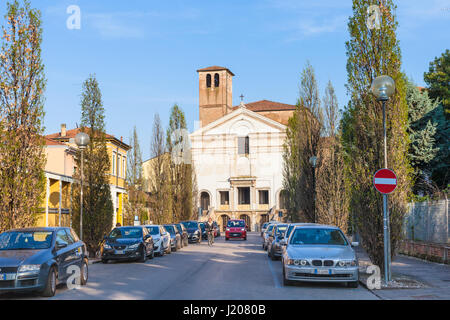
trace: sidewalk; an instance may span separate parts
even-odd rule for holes
[[[450,300],[450,266],[446,265],[422,260],[415,258],[402,255],[398,255],[393,260],[391,266],[392,279],[408,279],[413,285],[416,284],[419,288],[383,288],[379,290],[373,290],[371,291],[382,299],[396,299],[419,300],[427,299]],[[361,269],[365,270],[366,266],[371,264],[369,259],[363,248],[357,247],[355,250],[360,263]],[[365,286],[367,284],[361,283]]]

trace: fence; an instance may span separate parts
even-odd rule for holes
[[[449,200],[441,200],[437,201],[416,203],[410,203],[404,222],[404,238],[408,240],[417,241],[446,244],[450,243],[449,238]]]

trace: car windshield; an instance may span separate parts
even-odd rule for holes
[[[33,250],[48,249],[51,247],[53,232],[49,231],[12,231],[0,234],[0,250]]]
[[[175,230],[174,226],[170,225],[164,225],[164,227],[168,233],[169,232],[170,234],[174,234],[176,233]]]
[[[110,234],[109,233],[109,238],[114,239],[132,239],[141,238],[143,237],[141,228],[117,228],[113,230],[112,230]]]
[[[159,233],[159,227],[157,226],[150,226],[146,227],[150,234],[151,235],[158,235]]]
[[[237,221],[229,221],[227,227],[245,227],[245,225],[244,221],[240,220],[235,220]]]
[[[346,240],[341,231],[337,229],[319,228],[299,228],[294,230],[294,232],[291,237],[290,244],[299,245],[305,244],[308,245],[346,245],[348,244]]]
[[[196,228],[198,228],[198,223],[196,222],[191,221],[189,222],[183,222],[184,226],[189,229]]]
[[[288,227],[287,225],[280,225],[278,226],[277,226],[276,230],[276,234],[278,235],[283,234],[285,233]]]

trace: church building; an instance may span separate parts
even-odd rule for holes
[[[280,219],[285,207],[282,187],[283,175],[283,145],[286,133],[286,126],[296,107],[292,105],[264,100],[248,103],[241,102],[239,106],[232,106],[232,82],[234,74],[226,67],[213,66],[197,70],[199,77],[199,114],[200,126],[190,136],[192,159],[196,172],[200,220],[204,221],[211,217],[224,230],[229,219],[245,219],[251,231],[259,231],[262,223],[272,219]]]

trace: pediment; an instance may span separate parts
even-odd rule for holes
[[[204,127],[197,130],[192,133],[191,136],[204,135],[231,134],[235,134],[239,136],[245,136],[251,133],[284,133],[286,129],[286,126],[267,117],[247,109],[245,107],[241,107],[225,116],[220,118]]]

